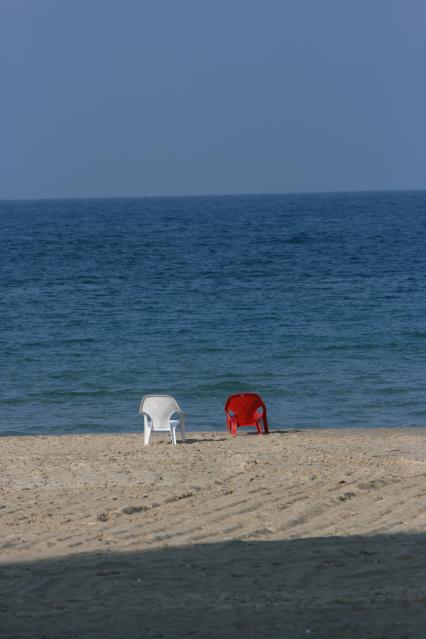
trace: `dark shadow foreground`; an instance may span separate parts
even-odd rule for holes
[[[230,542],[164,549],[135,553],[101,553],[71,556],[59,559],[1,565],[0,585],[0,636],[4,639],[14,637],[49,638],[72,637],[81,638],[124,637],[128,638],[225,637],[264,638],[384,639],[425,638],[426,631],[426,534],[339,538],[323,538],[262,542]]]

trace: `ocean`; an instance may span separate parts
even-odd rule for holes
[[[376,427],[426,426],[426,191],[318,194],[58,200],[0,202],[0,434],[48,434],[139,431],[143,424],[137,412],[142,395],[152,393],[173,394],[186,413],[188,430],[225,430],[224,403],[230,393],[257,390],[267,403],[271,428]]]

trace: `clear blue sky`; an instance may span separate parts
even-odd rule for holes
[[[422,0],[0,0],[0,198],[65,197],[426,188],[426,2]]]

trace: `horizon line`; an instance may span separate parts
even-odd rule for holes
[[[378,189],[327,190],[309,191],[271,191],[223,193],[178,194],[160,195],[115,195],[67,196],[27,197],[12,197],[0,198],[0,202],[24,202],[45,201],[100,200],[139,199],[169,199],[212,198],[216,197],[220,198],[270,196],[318,195],[361,194],[411,192],[422,192],[426,191],[426,187],[421,188],[400,188]]]

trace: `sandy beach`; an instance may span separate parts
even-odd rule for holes
[[[143,434],[0,438],[0,636],[5,637],[262,637],[386,638],[423,637],[426,619],[426,429],[342,430],[272,432],[268,437],[242,433],[233,440],[224,433],[189,433],[186,444],[172,447],[165,436],[155,436],[148,448],[143,446]]]

